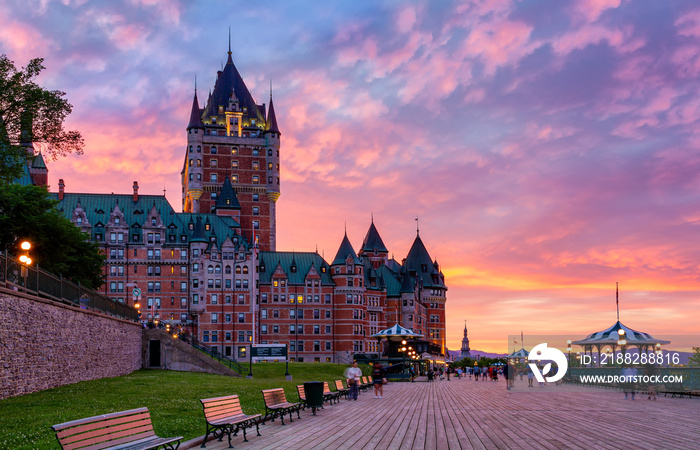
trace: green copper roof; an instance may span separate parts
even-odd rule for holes
[[[388,297],[396,297],[400,296],[401,284],[397,276],[390,268],[385,265],[381,265],[377,271],[382,278],[386,286],[387,294]]]
[[[349,255],[356,265],[361,263],[351,244],[348,239],[347,234],[345,234],[338,251],[331,265],[345,264]]]
[[[364,239],[361,249],[364,252],[368,252],[389,253],[375,226],[372,219],[371,224],[367,233]]]
[[[304,285],[307,274],[313,267],[320,277],[322,285],[334,285],[330,272],[329,266],[318,253],[312,252],[260,252],[259,257],[259,275],[260,283],[265,284],[271,283],[272,277],[279,264],[286,275],[289,284],[298,285]],[[296,266],[296,271],[292,270],[293,262]]]
[[[420,278],[420,282],[424,288],[437,287],[445,288],[444,279],[439,273],[435,274],[436,269],[432,260],[428,252],[419,235],[417,235],[411,248],[403,264],[402,273],[409,273]]]
[[[239,201],[230,181],[230,177],[226,176],[222,186],[221,191],[217,199],[216,205],[216,209],[229,209],[240,210],[241,208]]]
[[[161,221],[166,231],[165,244],[174,244],[185,245],[194,238],[194,226],[197,221],[202,222],[203,232],[196,238],[201,242],[202,234],[205,238],[204,241],[209,242],[209,236],[214,235],[219,246],[229,237],[238,239],[239,243],[248,247],[248,243],[237,234],[236,230],[240,228],[240,224],[230,217],[220,217],[213,214],[176,213],[164,196],[150,195],[139,195],[137,201],[133,202],[133,195],[117,194],[65,193],[63,200],[58,202],[58,207],[70,220],[79,202],[84,211],[88,222],[92,228],[92,239],[96,233],[101,233],[105,239],[104,228],[110,220],[112,211],[118,206],[124,217],[124,222],[120,224],[133,230],[151,226],[147,221],[153,206],[159,212]],[[133,235],[138,233],[130,232],[129,237],[129,242],[134,242]],[[58,193],[50,193],[51,198],[58,200]],[[175,235],[174,240],[170,241],[170,235]]]
[[[41,152],[40,152],[35,156],[34,157],[32,163],[32,168],[43,169],[47,169],[44,159]]]

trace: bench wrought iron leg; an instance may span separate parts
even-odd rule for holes
[[[230,427],[228,430],[229,432],[227,434],[229,446],[229,448],[234,448],[231,442],[231,434],[233,430]],[[222,436],[223,438],[223,434],[222,432]]]
[[[298,417],[299,420],[300,418],[300,412],[299,412],[301,408],[297,408],[296,410]]]
[[[256,425],[257,436],[261,436],[259,430],[259,421],[260,420],[256,421],[255,425]]]
[[[206,432],[202,445],[199,447],[204,448],[206,447],[206,442],[210,431],[210,427],[208,423],[207,424],[207,428]]]
[[[289,412],[290,417],[289,420],[291,422],[293,422],[293,410],[290,409]]]
[[[246,429],[244,425],[242,428],[243,428],[244,440],[244,442],[248,442],[246,433]]]

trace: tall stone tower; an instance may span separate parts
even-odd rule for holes
[[[196,88],[187,132],[188,140],[182,173],[182,189],[183,212],[200,213],[220,213],[217,206],[224,182],[227,177],[233,189],[233,197],[227,192],[227,205],[233,202],[240,205],[240,222],[242,234],[251,240],[254,233],[262,251],[276,251],[276,202],[280,195],[280,135],[271,95],[269,107],[255,102],[233,62],[229,43],[228,60],[222,71],[218,71],[214,89],[210,92],[204,108],[200,109]]]
[[[468,357],[471,358],[469,340],[467,336],[467,327],[466,322],[465,320],[464,335],[462,342],[462,346],[461,349],[460,358],[464,358]]]

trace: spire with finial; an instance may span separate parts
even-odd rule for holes
[[[272,80],[270,80],[270,103],[267,116],[267,126],[265,132],[276,133],[280,133],[276,118],[273,102],[272,93]]]
[[[198,101],[197,92],[196,76],[195,74],[194,94],[190,117],[189,124],[187,128],[189,130],[193,128],[197,128],[202,129],[204,128],[201,118],[201,112]]]
[[[416,221],[417,236],[418,234],[419,236],[419,219],[418,214],[415,219]]]

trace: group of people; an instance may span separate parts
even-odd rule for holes
[[[361,382],[362,372],[356,360],[349,369],[346,370],[345,375],[350,390],[348,394],[349,399],[356,401],[359,394],[359,386]],[[381,364],[375,363],[372,368],[372,380],[375,394],[375,398],[383,398],[383,385],[387,383],[386,374]]]

